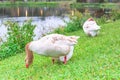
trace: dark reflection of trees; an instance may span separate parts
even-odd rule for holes
[[[1,11],[0,16],[0,17],[5,16],[4,13],[5,13],[5,9],[4,8],[0,8],[0,13]]]
[[[104,9],[97,9],[95,12],[94,16],[99,18],[100,17],[104,15]]]
[[[33,7],[35,8],[27,7],[13,7],[9,8],[0,8],[0,16],[5,17],[22,17],[29,16],[30,17],[35,16],[39,17],[52,16],[63,16],[67,14],[68,14],[72,13],[70,11],[70,9],[58,7],[54,8],[44,7],[40,8],[42,7]],[[107,9],[97,8],[83,8],[79,9],[76,9],[82,13],[89,13],[91,16],[96,17],[100,17],[105,14],[105,13]]]
[[[104,15],[104,9],[98,8],[84,8],[80,9],[76,9],[80,12],[84,14],[87,13],[91,14],[89,15],[93,17],[98,17],[98,18]]]
[[[67,14],[70,12],[65,8],[58,8],[60,7],[55,8],[43,7],[44,8],[38,7],[33,7],[35,8],[27,7],[13,7],[9,8],[3,8],[5,9],[1,8],[0,9],[0,15],[4,15],[2,16],[7,15],[10,17],[20,17],[24,16],[22,17],[27,16],[42,16],[40,17],[49,16],[54,16],[52,15],[57,16],[61,16],[63,14]]]
[[[120,0],[76,0],[81,2],[85,1],[86,2],[93,2],[91,3],[96,2],[96,3],[99,2],[97,3],[108,2],[120,2]]]
[[[91,3],[95,3],[99,2],[100,3],[105,1],[103,0],[77,0],[77,2],[84,2]]]

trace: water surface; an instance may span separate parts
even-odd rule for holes
[[[34,41],[35,40],[39,39],[43,35],[52,31],[56,28],[61,27],[59,26],[63,26],[63,27],[67,24],[64,22],[69,22],[70,20],[68,16],[67,15],[69,14],[74,15],[75,11],[76,10],[77,10],[83,14],[88,13],[92,16],[94,17],[98,17],[98,18],[106,14],[107,15],[109,16],[111,11],[111,9],[97,8],[87,8],[73,9],[66,7],[33,7],[35,8],[31,7],[8,7],[10,8],[6,7],[8,8],[0,8],[0,37],[3,39],[0,39],[1,42],[1,40],[6,41],[6,36],[8,36],[7,34],[7,30],[4,24],[4,22],[8,21],[8,20],[12,21],[16,21],[17,22],[21,25],[23,24],[23,22],[31,18],[33,20],[32,23],[32,24],[37,26],[36,27],[34,30],[34,34],[37,36],[34,37]]]

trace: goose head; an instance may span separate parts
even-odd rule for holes
[[[27,45],[26,43],[25,49],[26,55],[25,60],[26,68],[27,68],[32,64],[33,60],[33,53],[29,48],[30,43],[28,43]]]

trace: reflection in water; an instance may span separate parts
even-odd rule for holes
[[[5,41],[6,41],[7,37],[5,36],[9,36],[7,34],[7,29],[3,23],[7,21],[9,20],[18,22],[20,26],[21,25],[24,24],[22,23],[29,19],[30,19],[34,20],[32,21],[32,25],[36,25],[35,30],[34,28],[34,33],[36,36],[32,39],[37,40],[43,36],[44,35],[48,33],[61,26],[65,26],[67,24],[64,22],[69,22],[69,18],[67,17],[58,17],[52,16],[50,17],[45,17],[44,19],[40,17],[20,17],[8,18],[4,18],[2,23],[2,21],[0,18],[0,25],[1,23],[0,30],[0,38],[3,38],[0,40]],[[1,45],[1,41],[0,43]]]
[[[70,14],[74,15],[74,9],[63,8],[55,7],[50,8],[48,7],[41,7],[43,8],[39,7],[33,7],[35,8],[29,7],[13,7],[9,8],[0,8],[0,16],[5,17],[26,17],[24,16],[29,17],[30,17],[34,16],[32,17],[36,16],[40,17],[53,16],[62,16],[60,15],[64,16],[64,14]],[[83,8],[77,9],[79,12],[84,13],[89,13],[91,16],[96,17],[100,17],[105,14],[105,13],[107,9],[101,8],[92,8],[88,7],[90,8]]]
[[[58,13],[57,9],[56,11],[56,15]]]
[[[89,15],[93,17],[99,18],[104,15],[107,15],[105,13],[106,9],[100,8],[85,8],[81,9],[77,9],[78,11],[86,15]]]
[[[61,16],[63,14],[69,14],[69,10],[65,9],[67,8],[52,7],[53,8],[45,7],[40,8],[42,7],[33,7],[35,8],[29,7],[11,7],[9,8],[0,8],[0,16],[5,17],[23,17],[28,16],[26,17],[36,16],[41,17],[50,16],[54,16],[52,15],[57,16]]]
[[[28,10],[26,8],[25,13],[26,18],[28,15]]]
[[[43,10],[41,8],[40,10],[40,16],[44,15],[43,14]]]
[[[17,11],[18,16],[17,14],[18,18],[20,14],[19,15],[20,11],[18,6]]]
[[[71,10],[71,15],[73,16],[75,12],[74,10]]]

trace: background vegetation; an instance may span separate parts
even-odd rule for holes
[[[38,3],[34,2],[27,2],[29,3],[21,2],[12,3],[10,2],[0,2],[0,7],[10,7],[21,6],[34,7],[43,7],[47,6],[50,7],[54,7],[58,5],[58,3],[56,2],[48,2],[50,3],[44,2],[36,2]]]
[[[24,23],[23,24],[21,27],[17,22],[13,22],[9,21],[5,23],[7,27],[8,31],[8,35],[9,35],[7,42],[3,43],[0,47],[0,60],[1,60],[7,57],[12,56],[19,53],[24,51],[24,48],[27,43],[31,41],[32,41],[34,34],[33,36],[33,31],[35,27],[35,26],[31,24],[31,20],[27,21]]]
[[[120,6],[119,2],[120,2],[119,0],[1,0],[0,3],[0,7],[11,6],[44,6],[42,5],[51,6],[55,6],[59,4],[64,4],[62,3],[66,4],[71,5],[71,7],[79,8],[82,7],[91,7],[89,6],[93,7],[106,8],[108,8],[115,7],[115,9],[118,4]]]
[[[88,7],[101,8],[107,8],[112,9],[110,8],[118,9],[120,5],[120,4],[112,3],[75,3],[71,4],[71,7],[76,8],[83,8]]]

